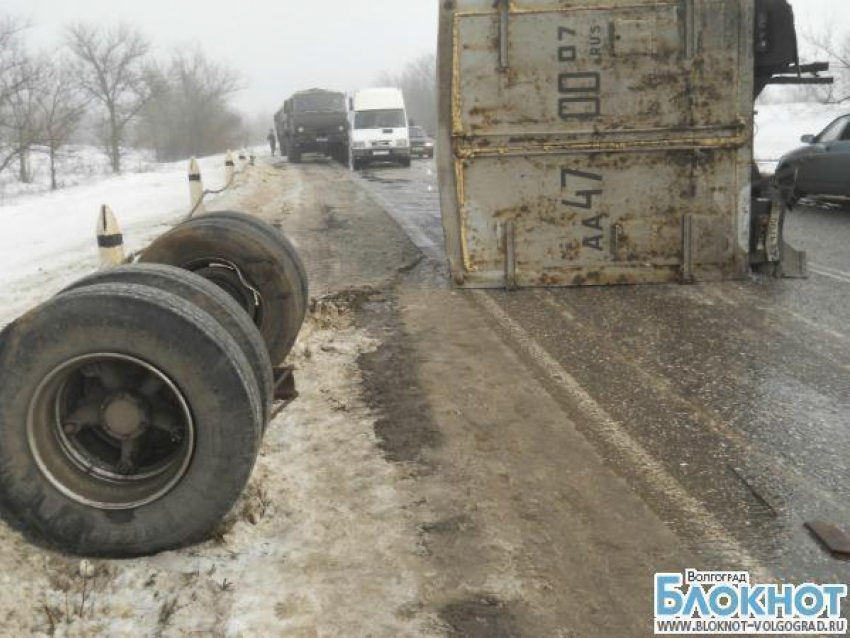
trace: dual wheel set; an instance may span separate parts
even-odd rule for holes
[[[286,398],[279,386],[290,380],[279,366],[290,352],[303,323],[309,298],[305,269],[294,248],[278,230],[242,213],[211,213],[182,224],[153,243],[135,264],[99,272],[75,283],[0,332],[0,514],[33,541],[79,555],[113,557],[145,555],[204,541],[232,508],[247,484],[277,399]]]

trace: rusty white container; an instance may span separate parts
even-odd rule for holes
[[[443,219],[451,271],[457,284],[464,287],[566,286],[704,281],[746,277],[749,268],[754,76],[754,0],[445,0],[441,2],[439,163]]]

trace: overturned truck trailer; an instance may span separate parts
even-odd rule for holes
[[[753,163],[754,100],[767,84],[828,82],[815,76],[827,65],[800,66],[792,8],[783,0],[449,0],[441,4],[440,65],[440,172],[443,219],[451,271],[457,284],[464,287],[567,286],[705,281],[742,278],[759,269],[792,276],[805,273],[805,256],[784,244],[781,234],[787,202],[777,184],[763,184]]]

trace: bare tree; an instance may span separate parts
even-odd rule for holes
[[[32,181],[30,166],[30,154],[33,147],[39,140],[42,132],[42,124],[38,107],[45,67],[43,60],[28,57],[25,61],[18,65],[12,73],[12,81],[17,89],[7,96],[8,112],[6,126],[10,134],[10,142],[19,163],[19,178],[21,182],[28,183]]]
[[[156,148],[158,158],[162,160],[179,159],[194,155],[199,156],[219,151],[238,142],[241,138],[242,126],[236,123],[239,118],[230,107],[231,98],[242,88],[242,80],[239,74],[227,66],[213,62],[206,57],[199,47],[186,51],[175,51],[166,70],[157,72],[157,83],[161,88],[142,112],[143,134]]]
[[[150,49],[150,42],[140,31],[125,24],[108,29],[81,24],[69,28],[67,32],[67,44],[77,59],[78,80],[85,91],[105,109],[105,121],[104,142],[114,172],[118,174],[121,170],[121,147],[125,140],[129,126],[152,96],[153,87],[149,77],[147,59]]]
[[[46,65],[37,97],[37,106],[41,124],[41,143],[46,147],[49,157],[51,189],[55,191],[58,187],[56,176],[56,162],[57,154],[75,132],[85,114],[88,103],[71,71],[70,64],[67,60],[52,64]]]
[[[202,154],[209,149],[205,143],[213,137],[217,127],[231,97],[242,88],[242,80],[238,73],[229,67],[210,61],[198,47],[187,53],[179,52],[174,54],[171,65],[170,78],[179,92],[184,129],[184,150],[192,154]]]
[[[0,106],[7,104],[8,98],[16,92],[19,87],[19,83],[21,76],[19,72],[21,66],[25,63],[26,59],[22,36],[27,27],[26,23],[13,17],[0,14]]]
[[[399,87],[403,91],[409,116],[415,123],[422,126],[433,135],[436,130],[438,117],[437,112],[437,63],[436,56],[432,54],[427,54],[419,57],[409,63],[398,73],[385,72],[379,76],[378,83],[387,86]]]
[[[830,86],[802,87],[806,90],[806,97],[813,100],[829,104],[840,104],[850,101],[850,33],[836,34],[833,25],[829,24],[821,33],[805,35],[805,39],[808,45],[820,56],[824,56],[830,61],[831,73],[836,79],[835,84]]]
[[[27,53],[23,35],[29,25],[23,21],[12,17],[0,15],[0,171],[5,170],[22,152],[14,124],[20,113],[15,111],[20,105],[21,93],[32,87],[34,79],[30,75],[34,68]]]

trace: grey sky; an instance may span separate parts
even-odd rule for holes
[[[273,111],[292,91],[316,86],[350,90],[369,86],[384,69],[397,70],[408,60],[436,49],[438,0],[140,0],[2,0],[2,11],[30,18],[35,27],[33,34],[36,44],[51,47],[59,41],[63,26],[72,21],[101,22],[125,21],[137,25],[152,37],[157,47],[165,49],[185,43],[199,42],[210,57],[230,64],[245,76],[247,87],[236,102],[248,111]]]
[[[249,111],[273,111],[286,96],[295,90],[317,86],[350,90],[370,85],[382,70],[400,68],[406,61],[436,48],[438,0],[156,0],[3,0],[2,10],[30,18],[35,26],[34,36],[38,44],[51,48],[58,42],[63,25],[75,20],[102,22],[125,21],[139,26],[153,38],[158,48],[165,49],[185,43],[199,42],[212,58],[227,62],[244,74],[248,88],[239,96],[238,105]],[[850,2],[846,0],[792,0],[802,32],[821,32],[828,23],[841,30],[850,30]]]
[[[800,31],[805,33],[820,32],[830,25],[834,26],[836,30],[847,32],[850,28],[850,2],[846,0],[790,0],[794,7]]]

